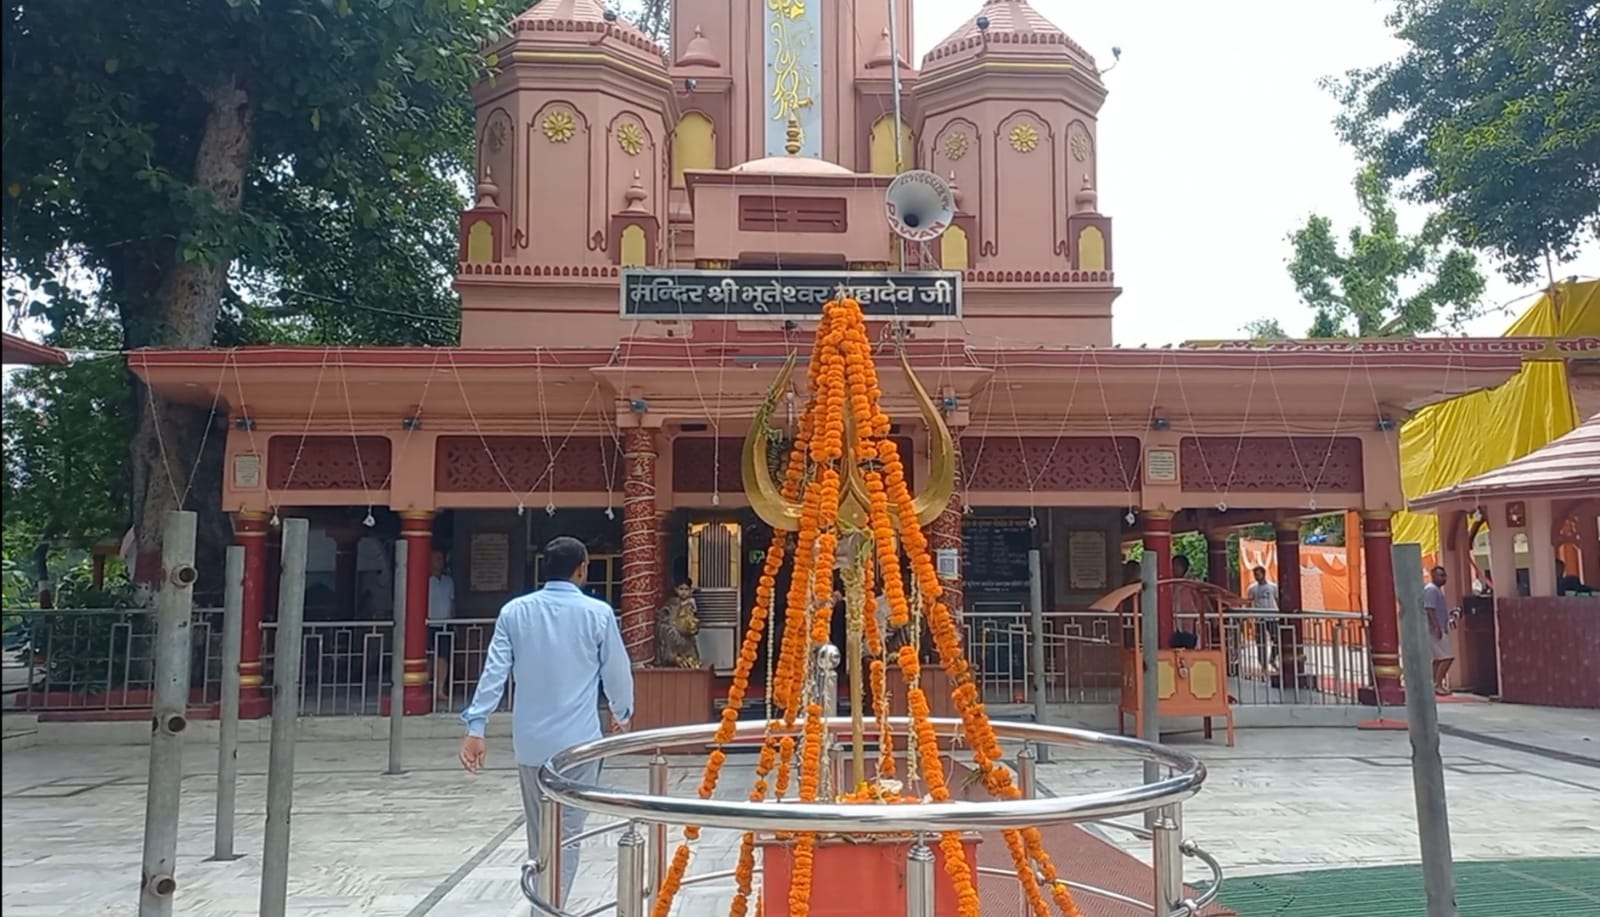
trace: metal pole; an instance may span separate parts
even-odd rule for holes
[[[402,758],[404,721],[404,643],[406,610],[408,543],[403,537],[395,543],[393,595],[393,616],[389,728],[389,760],[387,773],[394,776],[403,773]]]
[[[272,712],[260,904],[260,917],[283,917],[286,911],[295,748],[301,663],[308,523],[304,518],[283,519],[280,595],[274,650]]]
[[[198,575],[193,563],[197,517],[193,512],[171,511],[164,520],[162,543],[163,578],[156,601],[154,659],[153,732],[149,760],[139,917],[169,917],[173,912],[173,896],[177,887],[175,872],[183,758],[183,733],[186,728],[192,639],[192,589]]]
[[[560,804],[548,796],[543,796],[540,801],[539,851],[542,868],[537,886],[541,899],[557,908],[562,906],[565,891],[562,887],[561,868],[563,853],[561,846],[561,831],[562,809]]]
[[[1034,718],[1036,723],[1045,724],[1048,718],[1047,703],[1046,656],[1044,643],[1043,590],[1040,550],[1032,549],[1028,555],[1028,562],[1030,582],[1029,604],[1030,620],[1030,657],[1029,664],[1032,670],[1031,684],[1033,696]],[[1038,761],[1049,762],[1048,746],[1040,745],[1037,750]]]
[[[1037,798],[1036,756],[1033,750],[1033,744],[1025,744],[1017,756],[1018,786],[1023,798],[1030,799]]]
[[[910,849],[908,856],[906,886],[906,917],[934,917],[936,900],[935,885],[935,856],[920,838]]]
[[[898,16],[897,6],[898,0],[888,0],[888,24],[891,59],[890,63],[894,132],[895,167],[897,175],[905,171],[905,164],[903,147],[902,90],[899,55]],[[897,239],[902,269],[905,265],[907,245],[905,239]]]
[[[242,612],[244,564],[244,547],[235,545],[227,548],[224,590],[221,688],[218,758],[218,777],[213,860],[237,859],[234,849],[237,780],[241,650],[243,625]]]
[[[647,854],[644,836],[640,833],[636,822],[631,822],[618,841],[616,888],[616,917],[645,917],[645,875]]]
[[[1405,698],[1412,753],[1412,767],[1421,857],[1427,900],[1427,917],[1455,917],[1457,911],[1452,852],[1440,743],[1438,715],[1432,680],[1431,638],[1422,605],[1422,591],[1414,579],[1422,566],[1420,544],[1397,544],[1392,547],[1395,591],[1400,613]]]
[[[1158,594],[1157,585],[1158,577],[1157,556],[1147,549],[1141,557],[1141,613],[1138,631],[1142,653],[1142,696],[1140,700],[1143,729],[1140,737],[1150,742],[1159,742],[1161,733],[1159,715],[1159,683]],[[1143,779],[1146,784],[1157,782],[1160,778],[1159,766],[1155,762],[1146,760],[1143,765]],[[1155,812],[1147,812],[1146,825],[1153,828],[1155,821]]]
[[[1164,917],[1176,909],[1184,897],[1181,837],[1176,806],[1159,808],[1152,826],[1152,865],[1154,877],[1155,914]]]
[[[668,830],[665,824],[656,823],[649,826],[650,849],[648,881],[649,895],[657,895],[668,870]],[[665,796],[668,792],[669,769],[667,760],[659,751],[649,760],[648,771],[649,792],[656,796]]]

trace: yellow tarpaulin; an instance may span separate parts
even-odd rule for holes
[[[1473,476],[1485,473],[1532,452],[1572,430],[1579,422],[1563,362],[1530,360],[1518,374],[1497,388],[1466,394],[1419,410],[1402,426],[1400,446],[1402,485],[1408,499],[1451,486]],[[1558,284],[1554,299],[1548,291],[1507,330],[1506,337],[1567,337],[1600,335],[1600,280]],[[1399,513],[1394,517],[1394,541],[1421,543],[1424,555],[1438,555],[1439,539],[1436,518],[1431,514]]]

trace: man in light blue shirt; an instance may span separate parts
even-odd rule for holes
[[[548,580],[542,589],[512,600],[501,609],[474,698],[462,715],[468,729],[459,755],[468,772],[479,773],[486,756],[485,729],[489,715],[500,703],[508,676],[514,677],[513,741],[525,812],[529,859],[539,859],[541,796],[536,779],[538,770],[560,750],[600,738],[599,695],[602,684],[617,731],[627,730],[633,709],[633,683],[630,662],[611,606],[582,592],[589,562],[586,547],[575,538],[557,537],[546,546],[542,565]],[[573,883],[578,865],[579,848],[563,844],[561,860],[561,906]],[[586,812],[571,808],[564,810],[560,834],[565,839],[582,832]],[[567,772],[567,776],[588,784],[599,781],[599,762]]]

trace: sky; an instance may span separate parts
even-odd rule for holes
[[[1341,236],[1358,217],[1352,183],[1359,164],[1331,127],[1338,105],[1318,84],[1320,78],[1394,59],[1404,49],[1382,22],[1390,4],[1371,0],[1104,0],[1098,3],[1032,0],[1032,6],[1089,51],[1103,70],[1113,63],[1112,46],[1122,48],[1121,62],[1103,77],[1110,93],[1098,120],[1099,209],[1112,218],[1116,277],[1124,291],[1115,306],[1115,339],[1120,345],[1165,344],[1188,340],[1239,337],[1246,322],[1275,317],[1292,336],[1305,333],[1311,319],[1287,276],[1288,234],[1314,212],[1328,215]],[[923,0],[914,6],[916,60],[977,12],[980,0]],[[1488,312],[1464,329],[1475,336],[1498,336],[1539,290],[1509,284],[1486,264]],[[1600,247],[1592,245],[1556,276],[1600,274]],[[1235,260],[1219,260],[1213,241],[1230,238]],[[1401,218],[1419,226],[1425,212],[1407,206]]]

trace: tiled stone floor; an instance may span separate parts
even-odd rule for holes
[[[507,740],[494,742],[490,770],[471,778],[454,765],[455,741],[418,738],[408,748],[408,773],[385,777],[386,744],[368,740],[340,742],[317,739],[299,745],[290,886],[292,915],[417,917],[502,917],[522,913],[515,879],[525,853],[518,793]],[[1205,790],[1185,807],[1186,830],[1237,876],[1340,867],[1415,862],[1417,849],[1406,734],[1332,729],[1241,730],[1236,749],[1180,733],[1170,740],[1201,755],[1211,773]],[[139,746],[37,746],[6,751],[0,784],[3,846],[0,906],[8,916],[129,914],[137,897],[147,750]],[[1462,704],[1444,709],[1443,718],[1456,733],[1443,738],[1455,851],[1459,860],[1600,856],[1600,714]],[[266,743],[242,744],[237,848],[243,859],[211,863],[215,748],[194,742],[186,750],[177,914],[238,917],[256,913],[265,793]],[[1138,765],[1062,752],[1038,770],[1043,787],[1060,794],[1137,780]],[[610,838],[589,844],[569,906],[579,913],[613,896]],[[730,833],[706,832],[693,871],[729,868],[736,837]],[[684,889],[677,915],[718,915],[727,899],[725,887]],[[699,779],[692,758],[674,760],[674,792],[691,794]],[[643,768],[619,764],[607,770],[608,783],[642,788]],[[734,757],[723,782],[740,796],[749,779],[746,759]],[[1476,741],[1466,733],[1500,737],[1519,747]],[[1564,754],[1552,759],[1521,746],[1552,748]],[[1130,852],[1148,858],[1140,845],[1128,842]]]

